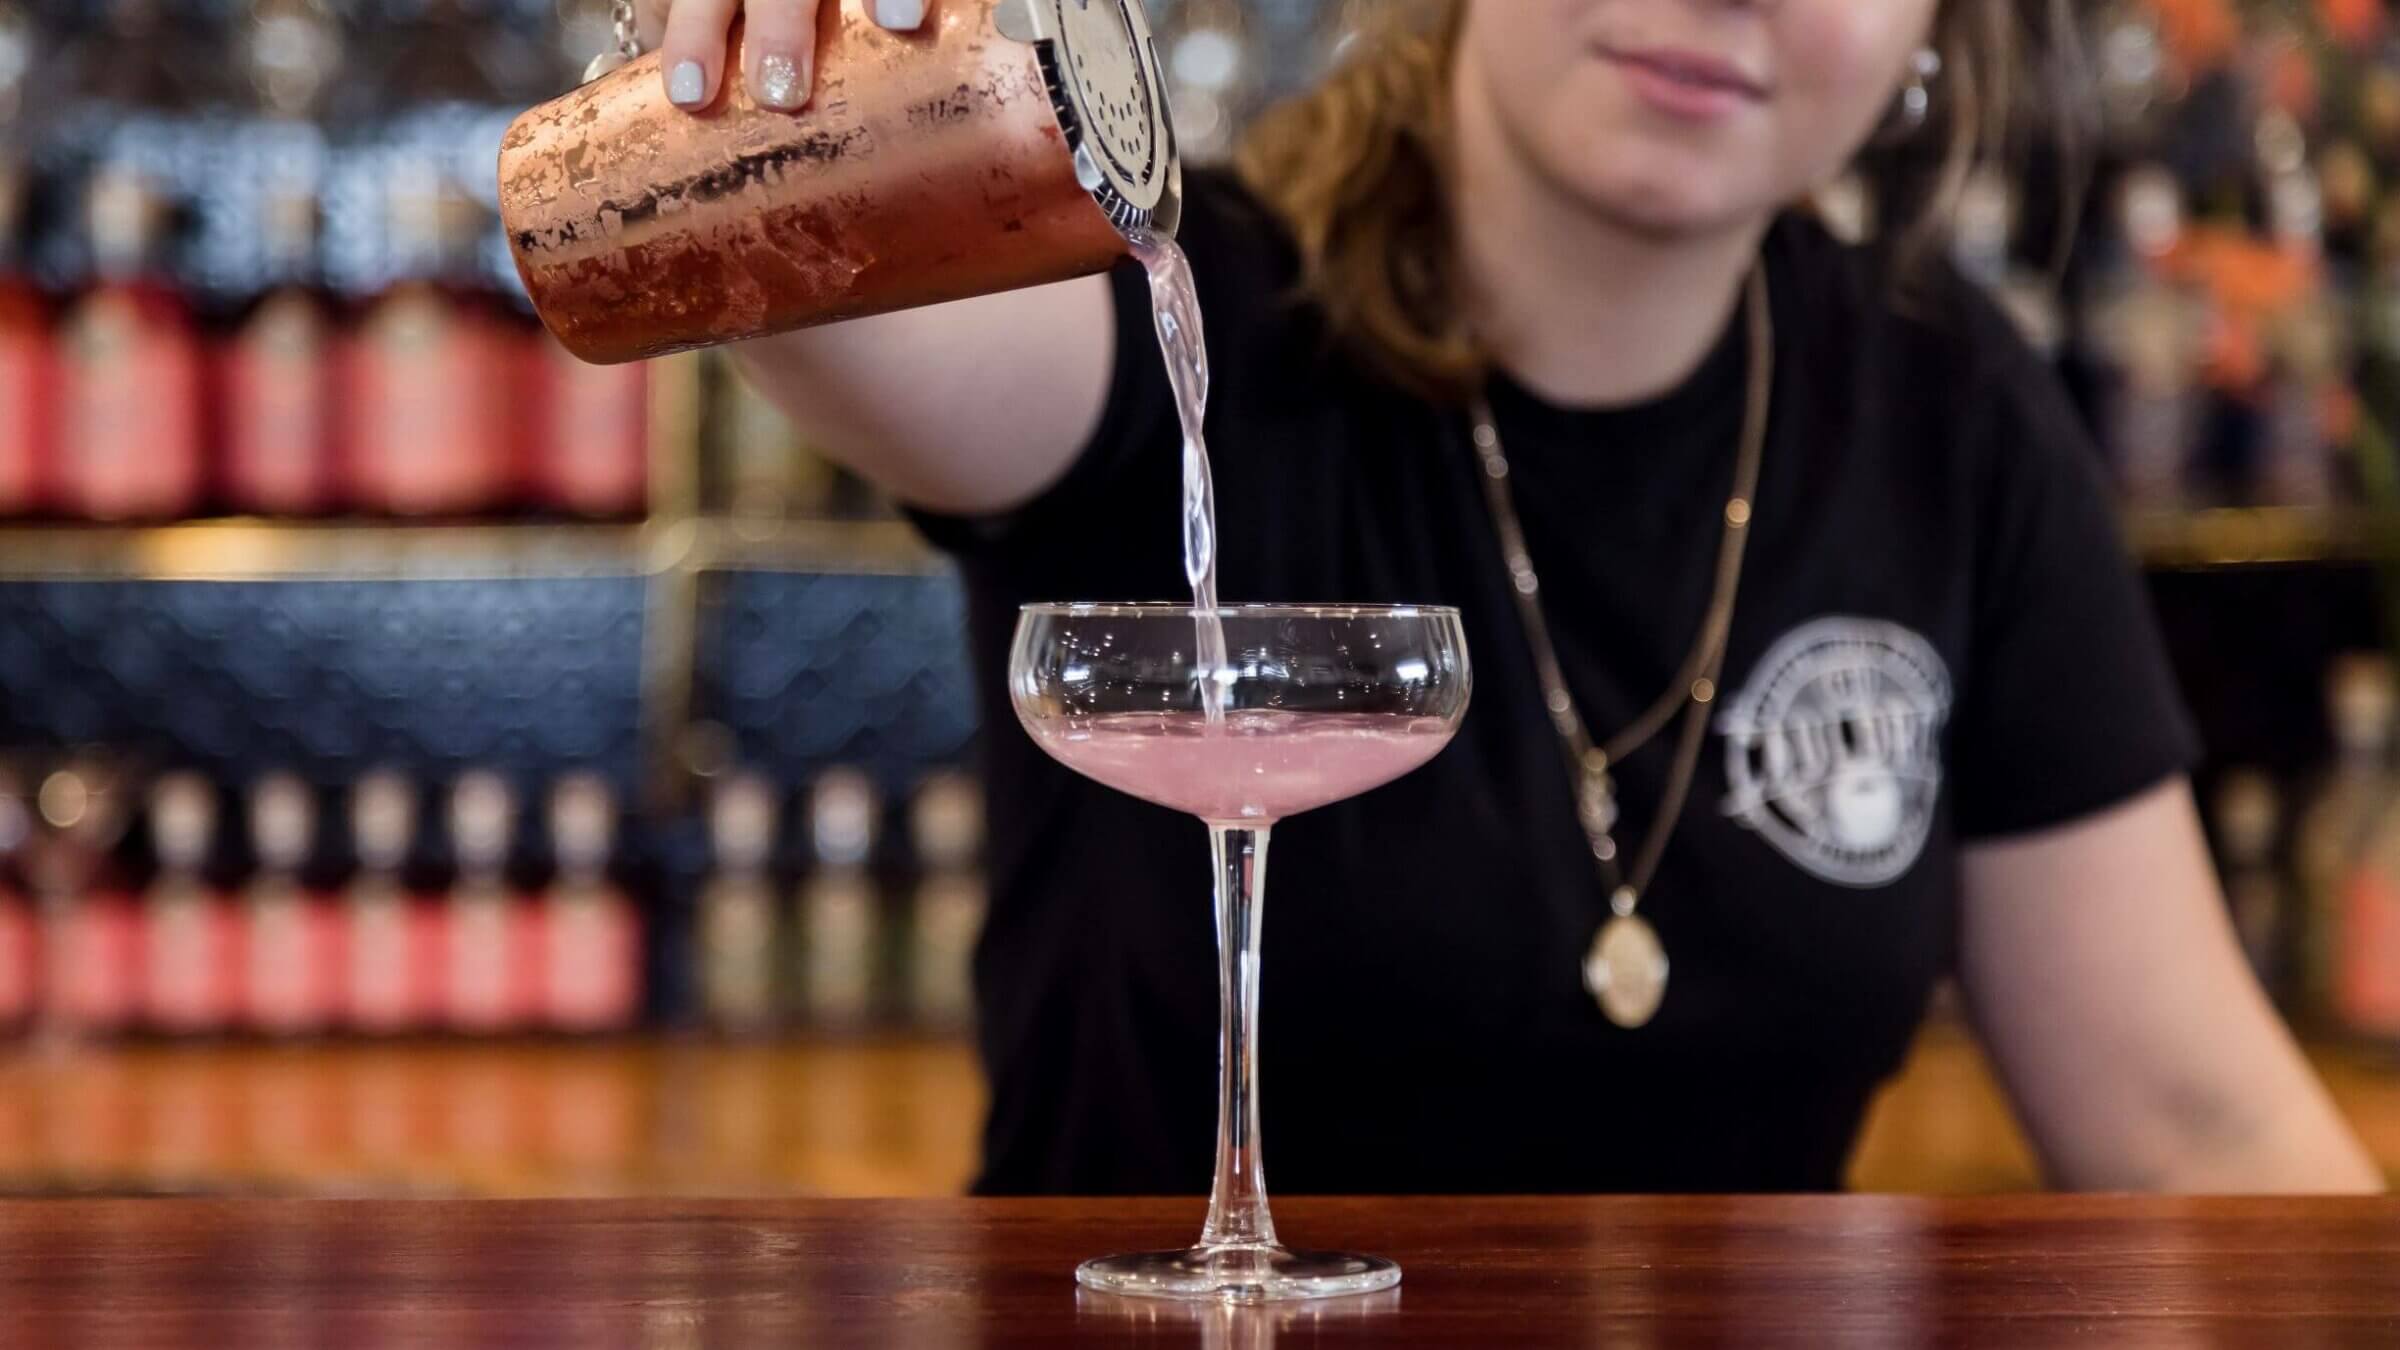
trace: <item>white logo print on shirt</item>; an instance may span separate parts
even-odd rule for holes
[[[1941,782],[1940,733],[1951,706],[1951,683],[1944,662],[1924,637],[1890,622],[1841,616],[1816,619],[1787,634],[1755,664],[1748,685],[1723,711],[1716,726],[1726,739],[1728,794],[1723,810],[1818,879],[1859,889],[1886,885],[1908,872],[1927,841]]]

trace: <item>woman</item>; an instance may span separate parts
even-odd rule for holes
[[[2068,1187],[2228,1191],[2369,1189],[2378,1178],[2241,964],[2203,848],[2185,775],[2195,749],[2083,436],[2050,376],[1988,303],[1915,249],[1858,253],[1791,209],[1883,134],[1938,137],[1954,179],[2004,103],[2013,45],[2043,6],[2006,0],[1447,0],[1268,122],[1233,176],[1194,175],[1183,227],[1209,329],[1224,594],[1242,600],[1454,603],[1467,615],[1478,702],[1458,742],[1424,772],[1288,828],[1276,840],[1262,1096],[1282,1191],[1756,1190],[1835,1187],[1871,1093],[1902,1061],[1937,981],[1955,975],[2054,1181]],[[1188,1192],[1207,1185],[1216,1003],[1200,829],[1070,775],[1014,733],[997,675],[1019,603],[1179,595],[1177,436],[1139,276],[1125,273],[757,343],[749,368],[822,445],[903,499],[964,566],[990,724],[994,905],[979,959],[983,1048],[994,1086],[985,1191]],[[671,95],[699,107],[722,87],[735,0],[651,0]],[[742,79],[803,117],[817,0],[750,0]],[[1582,773],[1577,725],[1616,754]],[[1585,955],[1611,929],[1624,939],[1592,980]],[[877,17],[905,28],[924,5],[892,2]]]

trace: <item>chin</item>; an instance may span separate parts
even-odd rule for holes
[[[1585,163],[1563,177],[1570,192],[1603,217],[1647,234],[1670,236],[1713,232],[1754,218],[1770,206],[1732,184],[1721,161],[1695,161],[1689,154],[1671,155],[1645,154],[1603,164]]]

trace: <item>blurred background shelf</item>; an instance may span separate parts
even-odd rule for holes
[[[2131,548],[2144,565],[2161,571],[2274,565],[2400,561],[2400,512],[2353,508],[2262,507],[2258,508],[2217,508],[2188,511],[2134,511],[2125,516],[2125,529]]]
[[[0,581],[67,581],[490,580],[631,576],[647,572],[646,527],[625,525],[381,525],[334,521],[298,523],[229,519],[155,526],[17,527],[0,532]]]
[[[0,1194],[463,1194],[507,1197],[717,1195],[955,1195],[973,1176],[985,1094],[966,1044],[943,1038],[803,1039],[739,1043],[647,1036],[587,1042],[127,1045],[56,1055],[33,1043],[0,1051]],[[2038,1189],[2039,1169],[1979,1048],[1957,1023],[1938,1019],[1924,1034],[1907,1070],[1879,1096],[1849,1170],[1848,1185],[1869,1192],[1985,1193]],[[2400,1081],[2386,1063],[2344,1048],[2313,1047],[2312,1060],[2386,1172],[2400,1180]]]
[[[554,523],[395,524],[336,520],[292,522],[237,518],[146,526],[52,525],[0,527],[0,583],[35,581],[399,581],[561,579],[656,576],[682,569],[914,576],[939,570],[938,559],[904,522],[689,517],[624,524]]]
[[[229,518],[154,525],[17,525],[0,528],[0,581],[397,581],[554,579],[657,576],[677,571],[919,576],[943,572],[945,563],[906,522],[895,519],[823,520],[695,514],[629,523],[535,522],[392,523],[377,521]],[[2400,561],[2400,512],[2331,508],[2262,507],[2129,512],[2124,523],[2129,546],[2145,567],[2178,571],[2257,566]]]

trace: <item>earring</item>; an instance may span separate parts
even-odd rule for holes
[[[1931,109],[1931,86],[1944,68],[1940,53],[1930,46],[1923,46],[1911,55],[1910,78],[1900,91],[1897,122],[1900,130],[1913,131],[1923,126],[1929,117]]]

